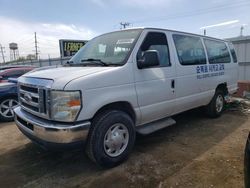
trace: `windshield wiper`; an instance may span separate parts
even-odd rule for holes
[[[73,61],[69,61],[65,64],[63,65],[69,67],[73,66],[71,67],[76,66],[76,67],[79,66],[83,66],[94,65],[109,66],[121,66],[121,65],[117,63],[113,63],[109,62],[108,63],[104,62],[100,59],[89,58],[87,59],[83,59],[82,58],[81,63],[74,63]]]
[[[81,65],[87,64],[85,65],[90,64],[99,64],[103,66],[108,66],[109,64],[104,62],[100,59],[89,58],[87,59],[82,59],[81,62],[87,62]]]

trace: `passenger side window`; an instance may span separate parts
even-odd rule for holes
[[[208,39],[204,39],[205,45],[207,50],[209,62],[211,64],[226,63],[230,63],[231,61],[230,55],[227,47],[225,43],[226,42],[217,41]]]
[[[189,65],[206,64],[206,58],[204,49],[201,39],[198,37],[189,36],[185,35],[174,34],[173,37],[173,38],[177,52],[178,58],[181,65]]]
[[[232,43],[229,43],[229,46],[230,50],[234,63],[237,63],[237,57]]]
[[[159,56],[159,62],[161,67],[168,66],[172,65],[170,63],[169,49],[167,39],[165,34],[163,33],[155,32],[151,32],[149,33],[148,33],[139,50],[137,54],[137,60],[142,59],[144,52],[148,50],[155,50],[158,52]]]

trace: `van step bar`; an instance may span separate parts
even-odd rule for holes
[[[154,132],[167,127],[175,124],[177,122],[173,119],[168,117],[169,118],[166,118],[159,120],[143,125],[137,127],[136,130],[139,134],[146,135]]]

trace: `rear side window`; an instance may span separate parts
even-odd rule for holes
[[[229,46],[230,50],[234,63],[237,63],[237,57],[232,43],[229,43]]]
[[[183,35],[175,34],[174,33],[173,38],[177,52],[178,57],[180,64],[185,65],[189,65],[206,64],[206,58],[204,48],[201,39],[198,37]]]
[[[170,66],[170,60],[168,44],[166,36],[164,33],[156,32],[149,32],[146,37],[141,46],[137,54],[137,60],[141,59],[142,58],[145,51],[150,50],[155,50],[158,52],[159,56],[160,66],[162,67],[166,66]]]
[[[231,61],[230,55],[227,47],[225,43],[220,41],[216,41],[207,39],[204,39],[205,45],[207,50],[209,62],[211,64],[226,63],[230,63]]]

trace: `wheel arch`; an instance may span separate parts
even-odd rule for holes
[[[101,113],[108,110],[119,110],[124,112],[128,114],[132,119],[135,124],[136,120],[136,114],[132,106],[129,102],[125,101],[116,101],[118,102],[113,102],[105,105],[103,106],[98,110],[96,112],[93,117],[94,118]]]
[[[14,93],[9,93],[11,94],[5,95],[0,97],[0,101],[5,100],[3,99],[14,98],[18,98],[18,95]]]
[[[223,91],[224,95],[227,95],[228,93],[227,83],[225,82],[223,83],[221,83],[217,86],[215,91],[219,90]]]

